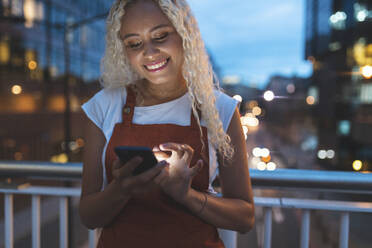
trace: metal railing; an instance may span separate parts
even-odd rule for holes
[[[285,169],[280,169],[275,171],[267,171],[249,170],[254,188],[271,189],[293,189],[298,190],[354,193],[372,194],[372,174],[348,172],[320,171]],[[270,248],[272,236],[272,213],[273,207],[302,209],[300,239],[300,248],[309,248],[310,232],[310,216],[312,210],[317,210],[339,212],[340,216],[339,243],[339,248],[347,248],[349,241],[349,233],[350,213],[359,212],[372,213],[372,202],[341,201],[281,197],[261,197],[255,196],[255,205],[264,207],[264,233],[263,248]],[[13,195],[18,194],[32,196],[32,248],[40,248],[40,196],[54,196],[59,198],[60,242],[60,248],[67,248],[67,226],[67,197],[80,197],[80,188],[52,187],[42,187],[30,186],[25,188],[16,189],[0,188],[0,192],[5,195],[4,207],[5,215],[5,248],[13,248]],[[7,178],[11,177],[56,179],[73,180],[80,179],[82,171],[81,163],[69,164],[14,162],[0,162],[0,177]],[[237,233],[221,230],[228,247],[236,247]],[[96,247],[96,231],[89,230],[89,247]]]

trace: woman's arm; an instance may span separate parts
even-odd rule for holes
[[[91,121],[85,116],[85,121],[86,125],[85,132],[86,145],[84,151],[83,164],[82,191],[80,201],[79,211],[82,222],[85,226],[91,229],[105,226],[111,222],[119,213],[126,204],[132,195],[136,190],[141,189],[155,176],[162,170],[163,166],[157,166],[148,171],[137,176],[133,177],[131,173],[141,162],[141,158],[137,157],[122,165],[117,159],[113,165],[113,179],[111,183],[107,185],[103,191],[101,190],[103,179],[103,173],[101,159],[106,140],[101,130]]]
[[[249,175],[247,158],[246,145],[240,120],[240,116],[238,110],[236,109],[226,133],[230,136],[235,152],[230,162],[220,161],[219,172],[219,178],[221,183],[223,198],[216,197],[194,190],[191,187],[184,202],[184,203],[191,211],[207,222],[214,225],[219,228],[235,230],[244,233],[249,231],[254,226],[254,208],[252,188]]]

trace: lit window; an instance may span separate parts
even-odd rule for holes
[[[13,0],[11,6],[11,14],[17,16],[22,16],[23,12],[22,0]]]
[[[3,64],[7,64],[9,62],[10,56],[10,51],[8,42],[4,41],[1,41],[0,44],[0,63]]]
[[[369,18],[370,13],[369,12],[365,5],[357,3],[355,3],[354,6],[354,15],[357,21],[359,22],[363,22],[368,18]]]
[[[345,29],[345,25],[347,17],[346,13],[341,11],[339,11],[334,14],[330,16],[329,21],[331,26],[335,29],[340,30]]]

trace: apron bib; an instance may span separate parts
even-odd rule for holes
[[[223,248],[224,246],[218,235],[217,229],[191,213],[188,209],[175,201],[161,190],[159,186],[155,186],[151,191],[132,197],[111,224],[103,228],[98,244],[98,248],[217,248]],[[209,161],[207,129],[202,126],[204,147],[203,152],[199,127],[191,110],[191,117],[190,126],[181,126],[173,124],[157,124],[141,125],[132,123],[135,104],[135,93],[127,87],[127,100],[123,110],[123,122],[116,124],[106,150],[105,164],[108,183],[112,182],[112,165],[116,157],[113,149],[117,146],[145,146],[151,148],[162,143],[172,142],[190,145],[195,151],[190,165],[192,166],[201,158],[204,163],[202,170],[194,177],[191,187],[199,191],[207,191],[209,184]]]

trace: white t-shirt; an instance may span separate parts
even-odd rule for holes
[[[106,144],[102,155],[103,175],[103,188],[107,183],[105,168],[105,161],[106,149],[116,123],[122,122],[122,109],[126,102],[127,93],[125,88],[111,90],[105,89],[101,90],[87,102],[83,104],[82,108],[88,117],[96,126],[102,130],[106,139]],[[138,124],[174,124],[182,126],[189,126],[191,114],[191,103],[188,93],[174,100],[157,105],[141,107],[134,107],[133,123]],[[219,91],[215,90],[216,101],[216,105],[220,118],[222,122],[225,133],[229,125],[237,104],[236,100]],[[218,164],[216,157],[216,152],[209,142],[209,159],[210,163],[209,190],[213,192],[211,185],[217,174]],[[206,126],[202,117],[201,125]]]

